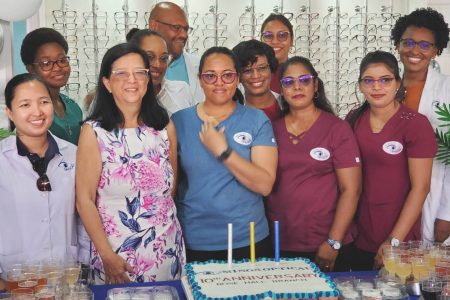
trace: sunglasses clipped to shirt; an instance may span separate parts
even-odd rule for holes
[[[37,180],[36,184],[39,191],[52,191],[50,181],[46,173],[46,165],[45,158],[32,157],[31,161],[34,172],[35,171],[38,173],[39,177]]]

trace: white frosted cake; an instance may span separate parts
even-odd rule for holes
[[[186,265],[187,280],[195,300],[218,299],[306,299],[324,297],[336,297],[340,294],[334,283],[324,274],[310,260],[301,258],[289,258],[281,259],[279,263],[275,263],[273,259],[262,258],[257,260],[255,264],[251,264],[249,260],[235,261],[230,269],[226,261],[193,262]]]

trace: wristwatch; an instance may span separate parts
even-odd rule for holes
[[[388,239],[389,244],[393,247],[398,247],[400,244],[400,240],[394,237],[390,236]]]
[[[334,240],[330,238],[329,237],[327,241],[328,243],[332,249],[338,251],[341,247],[341,242],[337,240]]]
[[[230,156],[232,152],[232,148],[229,146],[228,145],[227,149],[218,156],[216,158],[219,162],[223,162],[224,161]]]

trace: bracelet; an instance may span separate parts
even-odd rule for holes
[[[231,154],[233,150],[232,149],[229,145],[228,145],[226,150],[223,152],[218,156],[215,158],[220,162],[224,162]]]

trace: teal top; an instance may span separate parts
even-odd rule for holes
[[[185,59],[183,54],[176,59],[172,61],[167,69],[165,77],[166,79],[176,81],[183,81],[187,83],[189,86],[189,76],[187,71]]]
[[[55,111],[53,122],[49,130],[56,136],[73,144],[77,145],[80,133],[81,126],[80,123],[83,117],[81,108],[79,106],[76,102],[67,96],[63,94],[59,94],[61,100],[64,105],[65,109],[65,113],[64,118],[60,118]]]

